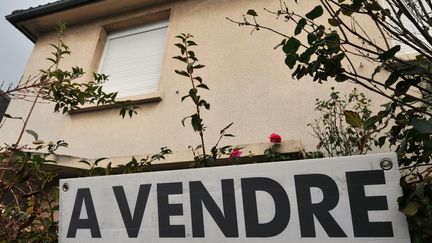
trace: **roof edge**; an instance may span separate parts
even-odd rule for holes
[[[13,26],[21,32],[34,43],[36,41],[36,37],[31,33],[26,28],[18,24],[20,22],[47,15],[82,6],[88,4],[98,2],[103,0],[62,0],[40,6],[23,10],[18,10],[13,12],[5,17]]]

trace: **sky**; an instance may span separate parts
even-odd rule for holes
[[[16,9],[26,9],[30,7],[33,7],[55,1],[56,0],[0,0],[0,34],[0,84],[4,81],[6,85],[10,83],[17,83],[21,77],[22,73],[24,69],[33,47],[33,43],[4,18]]]

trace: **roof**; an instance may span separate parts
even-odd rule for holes
[[[21,10],[14,10],[11,14],[6,16],[6,19],[19,30],[34,43],[36,40],[36,36],[28,31],[28,30],[18,23],[20,22],[47,15],[82,6],[88,4],[96,2],[102,0],[60,0],[53,2],[49,3],[35,7],[31,7],[27,9]]]

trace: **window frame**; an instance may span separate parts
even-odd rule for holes
[[[102,49],[102,51],[97,68],[97,73],[103,73],[102,69],[106,59],[107,51],[110,41],[120,38],[134,35],[161,29],[166,29],[166,35],[164,39],[163,48],[163,52],[161,57],[161,61],[159,75],[159,79],[157,85],[157,91],[148,93],[128,96],[119,97],[117,100],[130,100],[139,103],[158,101],[162,100],[162,95],[160,91],[161,78],[163,67],[163,65],[166,49],[168,34],[169,22],[169,18],[164,18],[155,21],[147,22],[142,24],[121,29],[114,30],[110,32],[106,32]],[[145,80],[142,81],[145,82]]]

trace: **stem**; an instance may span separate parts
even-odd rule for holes
[[[37,94],[27,115],[22,128],[15,144],[12,145],[12,148],[15,149],[17,148],[21,140],[28,123],[29,120],[32,114],[36,104],[41,92],[41,89],[40,89]],[[4,167],[9,167],[11,159],[13,158],[14,154],[12,151],[11,152],[5,162]],[[3,171],[0,171],[0,182],[2,182],[5,174],[5,170],[1,170]]]
[[[204,136],[202,122],[201,125],[201,129],[199,130],[199,134],[201,142],[202,149],[203,153],[204,165],[207,166],[207,157],[206,153]],[[193,65],[190,61],[187,47],[188,47],[186,42],[185,44],[186,52],[185,50],[186,57],[186,61],[188,66],[191,65]],[[192,73],[190,73],[188,72],[191,83],[192,86],[195,91],[196,89],[196,85],[195,87],[194,79]],[[201,117],[200,109],[198,104],[195,104],[196,108],[197,115],[201,123],[202,120]],[[199,163],[198,166],[199,167],[200,167]]]

